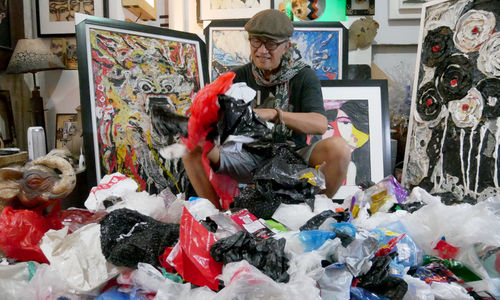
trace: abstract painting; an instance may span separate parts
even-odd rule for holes
[[[93,17],[84,21],[77,26],[77,36],[83,128],[87,170],[94,175],[94,179],[90,184],[95,184],[104,175],[119,172],[133,178],[141,189],[153,193],[158,193],[167,188],[176,193],[184,191],[186,182],[181,159],[166,160],[159,154],[159,150],[178,141],[180,135],[185,135],[190,105],[196,94],[204,86],[206,73],[202,66],[207,64],[200,58],[204,50],[202,41],[194,34],[112,20]]]
[[[473,1],[461,0],[433,2],[423,6],[425,17],[422,21],[416,72],[410,119],[403,174],[403,184],[410,188],[418,185],[432,194],[440,196],[445,203],[477,202],[499,194],[499,183],[500,107],[500,59],[500,8],[497,1]]]
[[[334,199],[343,199],[354,194],[362,183],[378,182],[391,173],[390,167],[389,116],[387,94],[387,82],[382,80],[337,80],[335,81],[322,81],[322,91],[325,109],[328,120],[328,130],[321,136],[310,136],[307,142],[312,143],[321,139],[336,136],[344,137],[351,149],[351,161],[348,168],[347,176]]]
[[[292,48],[296,57],[301,58],[315,70],[320,80],[333,80],[345,78],[347,69],[347,30],[341,23],[335,22],[316,22],[312,24],[308,24],[304,22],[294,22],[295,31],[291,38]],[[205,34],[209,50],[209,68],[212,81],[221,74],[238,66],[245,64],[249,62],[250,48],[248,41],[248,35],[244,28],[245,20],[228,20],[226,21],[214,21],[210,23],[205,30]]]

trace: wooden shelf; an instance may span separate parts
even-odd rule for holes
[[[156,19],[156,0],[154,2],[154,6],[152,6],[145,0],[122,0],[122,7],[126,8],[139,18],[144,21],[155,21]]]
[[[24,151],[19,153],[8,155],[0,155],[0,167],[5,167],[13,164],[17,164],[21,165],[28,160],[28,151]]]

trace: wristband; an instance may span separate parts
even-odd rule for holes
[[[278,108],[275,108],[276,112],[277,112],[277,116],[278,118],[275,123],[284,124],[282,112],[282,110]]]

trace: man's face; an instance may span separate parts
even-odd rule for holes
[[[250,47],[251,55],[252,59],[255,64],[264,74],[267,77],[274,73],[280,65],[282,55],[288,50],[290,46],[290,42],[286,39],[280,40],[275,40],[264,37],[254,37],[250,36]]]

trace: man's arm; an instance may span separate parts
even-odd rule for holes
[[[328,123],[327,118],[323,115],[319,113],[309,112],[310,113],[294,112],[288,112],[282,111],[282,117],[284,122],[287,127],[297,132],[305,134],[323,134],[327,129]],[[278,120],[278,114],[277,110],[273,109],[261,109],[255,108],[254,111],[259,117],[266,121],[275,122]]]

